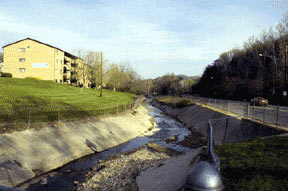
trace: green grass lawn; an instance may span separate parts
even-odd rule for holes
[[[179,97],[173,96],[159,96],[155,98],[157,102],[161,103],[162,104],[169,105],[173,107],[182,107],[187,106],[193,104],[191,100],[186,98]]]
[[[46,81],[31,79],[0,78],[0,122],[13,122],[18,121],[27,122],[28,120],[29,107],[31,107],[31,121],[34,122],[52,121],[57,120],[59,116],[63,119],[71,118],[71,119],[95,116],[102,114],[108,114],[117,112],[117,104],[121,110],[127,105],[133,102],[133,95],[128,93],[116,92],[107,90],[103,90],[103,97],[99,98],[100,90],[88,89],[75,87],[68,85],[56,84],[51,81]]]
[[[223,181],[225,184],[225,190],[232,191],[288,191],[288,137],[273,137],[271,138],[258,138],[247,142],[217,146],[216,148],[216,152],[220,159],[221,163],[221,173],[223,177]]]

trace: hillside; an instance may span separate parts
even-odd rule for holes
[[[44,81],[32,79],[24,79],[0,78],[0,123],[20,121],[25,122],[29,121],[29,112],[31,112],[30,122],[55,121],[53,120],[72,118],[79,118],[103,114],[116,113],[118,104],[119,110],[124,109],[126,105],[130,104],[133,100],[133,95],[128,93],[115,92],[107,90],[103,90],[103,97],[99,98],[100,90],[88,89],[82,89],[68,85],[56,84],[51,81]]]

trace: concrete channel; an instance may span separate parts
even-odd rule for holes
[[[112,148],[99,153],[93,154],[74,161],[58,169],[52,171],[43,175],[32,179],[18,186],[20,188],[31,191],[36,191],[41,190],[50,191],[70,191],[74,186],[74,181],[80,182],[83,180],[85,172],[89,171],[96,166],[99,160],[104,160],[113,155],[133,150],[138,148],[148,143],[154,142],[155,143],[168,148],[173,149],[179,152],[183,152],[192,151],[192,149],[188,148],[182,146],[177,144],[177,143],[182,141],[184,138],[190,134],[190,131],[183,125],[176,120],[171,117],[165,115],[162,111],[147,103],[146,106],[148,107],[149,113],[153,118],[156,124],[156,130],[152,135],[146,136],[138,137],[118,146]],[[178,138],[176,143],[167,143],[164,140],[172,136],[177,136]],[[47,185],[43,186],[43,180],[47,181]]]
[[[84,174],[94,168],[97,164],[99,160],[104,160],[113,155],[134,150],[148,143],[152,142],[179,152],[183,152],[183,153],[194,150],[177,144],[186,138],[192,131],[202,134],[206,137],[207,123],[208,119],[214,119],[213,126],[215,129],[215,136],[216,144],[230,143],[244,141],[257,137],[281,134],[284,132],[278,130],[252,123],[250,121],[240,120],[236,118],[229,118],[227,127],[227,116],[200,106],[194,105],[182,108],[173,108],[169,106],[160,105],[155,102],[152,103],[156,106],[152,106],[150,100],[145,104],[149,111],[149,112],[156,124],[156,130],[150,135],[142,136],[138,137],[118,146],[86,156],[71,162],[62,167],[36,177],[18,186],[19,188],[32,191],[45,190],[45,191],[54,190],[64,191],[72,190],[74,186],[74,182],[80,182],[84,179]],[[178,138],[176,143],[168,143],[164,141],[171,136],[175,136]]]

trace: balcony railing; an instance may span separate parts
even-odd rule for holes
[[[73,62],[71,62],[71,67],[77,67],[77,63]]]

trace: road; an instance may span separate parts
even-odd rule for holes
[[[287,127],[288,129],[288,107],[281,106],[269,105],[267,107],[257,106],[250,105],[248,102],[244,102],[227,100],[214,99],[204,98],[196,98],[198,99],[191,99],[197,103],[199,103],[214,107],[224,111],[229,111],[227,112],[233,113],[242,117],[248,117],[252,119],[271,124],[279,126]]]

